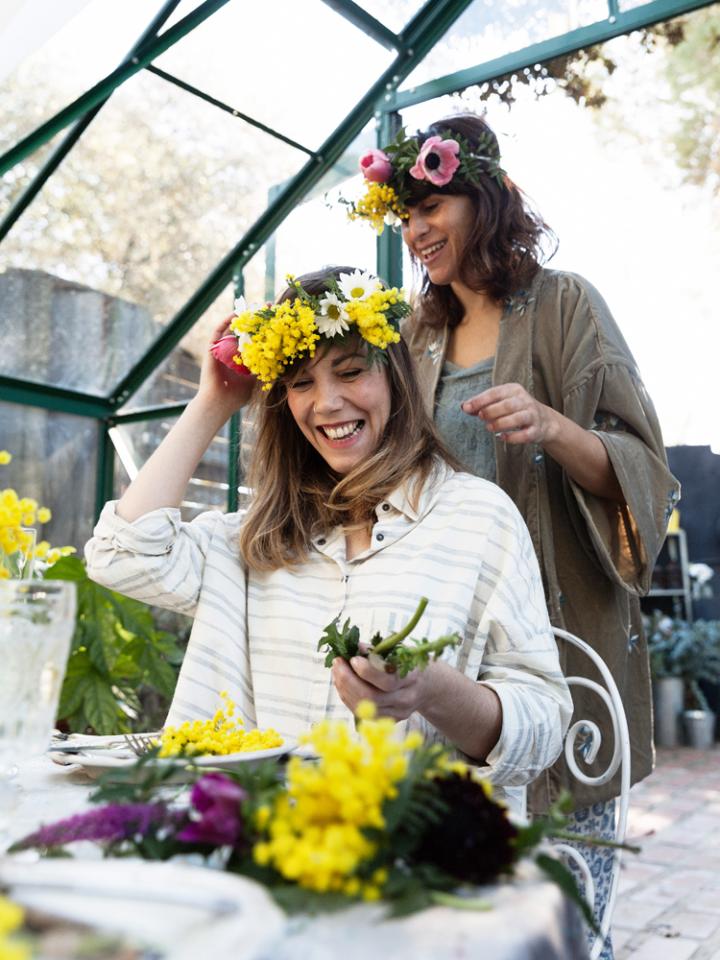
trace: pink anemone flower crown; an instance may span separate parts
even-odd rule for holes
[[[494,179],[502,186],[504,178],[496,143],[491,133],[482,134],[475,150],[460,136],[446,133],[429,137],[421,144],[416,137],[407,137],[402,128],[393,142],[381,149],[372,149],[360,158],[360,170],[365,179],[365,194],[357,201],[340,200],[348,206],[348,216],[352,219],[368,220],[380,235],[385,225],[398,226],[408,215],[406,203],[410,195],[410,178],[426,182],[439,189],[447,185],[457,176],[468,182],[477,184],[483,175]]]

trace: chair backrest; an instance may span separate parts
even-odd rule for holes
[[[604,785],[620,770],[621,788],[615,811],[615,842],[624,843],[626,833],[630,785],[630,739],[624,707],[614,680],[606,664],[593,648],[576,636],[560,628],[552,628],[556,637],[582,651],[592,662],[601,676],[605,687],[585,677],[575,676],[565,677],[569,687],[580,686],[590,689],[600,697],[608,710],[613,730],[613,755],[607,768],[596,776],[591,776],[580,768],[579,762],[590,765],[597,757],[602,738],[599,728],[593,721],[580,719],[571,724],[565,738],[565,757],[572,775],[585,785]],[[600,931],[591,948],[590,959],[595,960],[599,956],[611,924],[617,892],[622,851],[617,847],[612,850],[613,866],[608,899],[599,922]],[[586,860],[578,850],[564,843],[556,843],[554,848],[563,852],[579,869],[585,886],[584,894],[592,908],[595,900],[595,886]]]

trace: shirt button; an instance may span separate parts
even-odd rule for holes
[[[538,464],[542,463],[544,459],[544,455],[541,453],[536,453],[533,457],[533,462],[537,464]]]
[[[320,546],[321,546],[325,545],[326,541],[324,538],[321,538],[317,540],[317,544]]]
[[[383,511],[387,511],[390,509],[390,505],[387,503],[383,503],[381,508],[382,508]]]
[[[379,541],[383,541],[384,539],[384,534],[380,533],[377,533],[376,535],[376,539]]]

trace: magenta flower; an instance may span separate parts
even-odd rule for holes
[[[389,158],[382,150],[376,149],[372,149],[360,159],[360,169],[366,180],[381,183],[386,183],[391,177],[393,170],[391,162]]]
[[[179,840],[190,843],[237,846],[244,837],[241,803],[246,797],[246,791],[230,778],[221,773],[208,773],[199,779],[192,788],[191,797],[191,804],[200,815],[197,819],[191,820],[177,836]]]
[[[145,835],[152,830],[167,826],[175,826],[185,818],[185,814],[177,811],[171,811],[162,803],[149,804],[135,803],[131,804],[111,804],[46,825],[14,844],[14,849],[23,849],[33,847],[56,847],[80,840],[107,841],[117,841]]]
[[[458,142],[452,139],[443,139],[438,136],[432,136],[425,141],[419,153],[416,163],[410,170],[410,175],[419,180],[426,180],[436,186],[441,187],[449,183],[460,164],[458,157],[460,148]]]
[[[237,335],[227,335],[213,343],[210,349],[214,358],[237,374],[249,374],[250,371],[244,365],[235,363],[233,359],[239,352]]]

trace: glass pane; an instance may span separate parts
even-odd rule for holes
[[[426,0],[361,0],[359,5],[374,17],[396,33],[401,31],[411,19],[425,4]]]
[[[75,546],[81,556],[83,545],[90,535],[94,521],[98,426],[96,421],[83,417],[64,414],[27,406],[0,402],[0,446],[14,455],[11,463],[0,468],[0,489],[13,488],[20,497],[32,497],[52,511],[52,520],[38,528],[38,539],[48,539],[54,546]]]
[[[284,279],[288,273],[298,275],[334,264],[352,266],[371,271],[376,270],[376,233],[365,223],[348,221],[345,206],[339,202],[339,197],[354,198],[362,191],[362,177],[356,173],[360,156],[375,144],[375,126],[372,122],[317,186],[306,200],[295,208],[279,227],[266,248],[267,271],[262,288],[253,287],[249,278],[245,279],[249,300],[271,299],[285,287]]]
[[[607,16],[606,0],[510,0],[500,5],[491,0],[475,0],[402,84],[402,89],[412,88],[443,75],[477,65],[593,22],[604,20]]]
[[[226,424],[210,445],[190,482],[181,506],[183,519],[188,520],[208,509],[226,510],[228,501],[229,424]],[[116,449],[116,458],[114,482],[114,496],[120,497],[136,474],[167,434],[178,418],[164,418],[120,425],[112,429],[111,436]]]
[[[64,370],[49,370],[43,379],[65,386],[80,386],[107,394],[155,339],[160,328],[180,308],[217,263],[265,209],[270,186],[297,171],[305,155],[151,75],[144,74],[124,84],[0,246],[2,265],[40,270],[121,299],[135,318],[132,333],[110,324],[110,318],[92,314],[83,331],[83,339],[114,337],[115,355],[89,369],[85,363],[73,383],[60,378]],[[47,312],[35,312],[33,324],[44,337],[54,318]],[[127,176],[137,157],[143,160],[142,175]]]
[[[318,0],[267,0],[260,4],[229,3],[175,47],[158,58],[155,65],[313,150],[322,143],[392,60],[392,54]]]
[[[57,32],[21,60],[15,68],[5,76],[0,70],[0,127],[2,138],[12,145],[74,100],[117,67],[139,38],[162,5],[160,0],[125,0],[121,3],[109,3],[105,0],[91,0]],[[27,41],[28,22],[16,17],[15,26],[12,22],[3,29],[0,41],[0,63],[16,62],[15,50],[32,48]],[[57,0],[48,0],[55,6]]]
[[[0,353],[0,373],[40,383],[48,383],[92,393],[102,393],[108,385],[116,382],[127,367],[142,355],[143,345],[157,330],[148,311],[130,302],[38,270],[10,268],[0,275],[0,326],[3,330],[4,348]]]
[[[462,110],[487,111],[489,122],[499,137],[504,166],[511,178],[523,189],[560,239],[559,250],[548,266],[579,273],[595,285],[608,304],[632,350],[661,421],[666,445],[718,443],[716,352],[707,349],[709,330],[715,330],[717,310],[715,286],[707,278],[716,276],[720,255],[720,235],[716,228],[717,206],[711,207],[708,189],[685,182],[668,139],[668,132],[679,127],[677,104],[657,99],[661,61],[629,36],[604,44],[604,52],[619,64],[606,91],[612,98],[600,112],[580,107],[558,89],[536,100],[529,90],[520,90],[511,111],[497,102],[480,100],[476,92],[467,91],[463,97],[438,99],[404,112],[403,121],[412,129],[425,126],[434,119]]]

